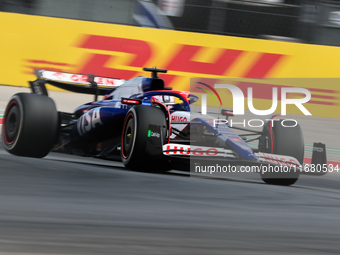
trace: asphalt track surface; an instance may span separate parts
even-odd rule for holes
[[[215,254],[340,254],[340,173],[329,173],[322,177],[301,176],[298,182],[290,188],[263,184],[257,174],[224,174],[218,178],[194,178],[185,173],[175,171],[165,174],[156,174],[127,171],[120,162],[116,162],[55,153],[51,153],[44,159],[23,158],[10,155],[0,146],[0,254]]]

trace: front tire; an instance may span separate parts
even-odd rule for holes
[[[263,130],[264,134],[263,137],[267,137],[267,141],[269,142],[269,147],[266,149],[260,148],[261,151],[281,155],[291,156],[297,159],[301,165],[303,164],[304,156],[304,139],[302,130],[299,124],[294,127],[295,121],[285,120],[285,124],[287,127],[281,125],[282,120],[280,120],[280,124],[278,120],[272,128],[272,133],[270,133],[270,128],[271,122],[267,123]],[[296,172],[279,173],[273,172],[261,173],[261,177],[264,182],[268,184],[288,186],[294,184],[298,179],[300,174],[297,170]]]
[[[10,100],[6,108],[3,120],[2,134],[4,147],[9,153],[20,156],[42,158],[48,154],[56,142],[58,133],[58,113],[55,105],[52,99],[46,96],[26,93],[16,93]]]
[[[158,148],[159,154],[157,157],[150,155],[146,149],[148,136],[149,126],[152,125],[159,126],[161,131],[160,132],[163,136],[163,141],[165,141],[167,129],[165,114],[163,112],[160,108],[139,105],[131,108],[128,112],[124,121],[121,144],[121,159],[126,168],[133,170],[142,171],[163,172],[169,170],[168,165],[162,154],[162,148]]]

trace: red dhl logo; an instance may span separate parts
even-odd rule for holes
[[[164,57],[170,59],[164,68],[169,70],[187,73],[193,73],[207,75],[214,75],[221,76],[225,75],[232,66],[246,51],[241,50],[225,49],[221,48],[218,57],[211,63],[197,61],[193,60],[201,51],[207,49],[207,47],[192,45],[187,45],[179,44],[177,52],[173,52]],[[146,41],[132,39],[112,37],[92,35],[87,35],[82,43],[77,47],[94,50],[103,50],[113,52],[121,52],[133,54],[135,57],[130,58],[130,62],[126,63],[126,66],[133,67],[137,67],[141,68],[145,66],[155,52],[153,45]],[[80,73],[95,73],[96,75],[120,78],[125,79],[130,79],[138,75],[139,71],[135,71],[111,68],[105,67],[108,62],[114,64],[120,61],[119,57],[107,54],[89,53],[88,60],[79,70]],[[285,55],[258,52],[259,57],[248,70],[245,71],[242,77],[249,78],[262,78],[267,76],[269,72],[273,69]],[[175,75],[163,74],[162,77],[165,81],[167,85],[176,88]]]
[[[216,156],[218,153],[218,149],[214,148],[202,149],[204,148],[197,148],[190,150],[192,149],[187,147],[183,147],[177,146],[167,145],[165,154],[169,154],[188,155],[192,155],[201,156],[205,155],[206,156]]]
[[[42,69],[54,71],[72,72],[84,74],[93,74],[98,76],[118,78],[127,80],[139,75],[140,71],[131,70],[131,67],[141,70],[141,68],[147,66],[153,55],[158,53],[155,46],[148,41],[124,38],[94,35],[84,35],[83,40],[76,43],[77,47],[95,51],[87,53],[83,61],[79,65],[41,60],[25,60],[30,65],[24,65],[30,69],[29,73],[32,74],[32,69]],[[208,47],[193,45],[177,44],[177,50],[166,54],[163,59],[167,59],[165,66],[161,67],[173,71],[182,72],[184,75],[161,74],[160,77],[164,79],[166,85],[181,90],[190,90],[189,84],[178,83],[178,78],[186,76],[190,73],[194,76],[216,75],[217,76],[228,76],[230,72],[237,64],[250,51],[232,49],[218,48],[219,53],[213,61],[209,62],[203,62],[195,60],[198,55],[203,51],[209,49]],[[239,75],[233,77],[246,78],[267,78],[271,76],[272,71],[278,67],[287,55],[261,52],[255,52],[256,56],[255,60],[248,65],[240,66],[241,71]],[[312,99],[308,103],[312,104],[333,105],[337,104],[331,100],[336,100],[338,91],[323,89],[318,89],[308,88],[312,93]],[[280,86],[256,83],[240,82],[235,84],[245,92],[246,88],[255,85],[256,89],[252,98],[263,99],[271,99],[271,88]],[[201,82],[213,84],[219,79],[202,79]],[[114,68],[114,66],[120,66],[123,61],[125,64],[126,68]],[[129,57],[114,53],[128,53]],[[110,52],[101,54],[97,51],[99,50]],[[326,93],[329,95],[321,95],[317,93]],[[327,100],[328,101],[317,100],[318,98]],[[108,67],[108,63],[113,67]]]
[[[41,60],[26,60],[29,65],[24,66],[33,69],[44,69],[53,71],[74,72],[84,74],[90,73],[98,76],[118,78],[128,80],[138,75],[141,71],[126,70],[135,67],[141,70],[141,68],[147,66],[148,62],[156,52],[156,48],[148,41],[124,38],[94,35],[85,35],[83,40],[76,45],[80,48],[96,51],[88,54],[80,68],[76,68],[77,65]],[[222,48],[216,49],[220,52],[212,62],[204,62],[193,60],[203,51],[209,49],[208,47],[193,45],[177,44],[177,50],[168,54],[163,58],[168,60],[166,65],[162,67],[171,71],[176,71],[186,73],[193,73],[197,76],[207,75],[226,76],[228,72],[237,61],[248,51]],[[252,65],[246,67],[241,77],[248,78],[261,78],[268,77],[270,72],[285,56],[282,54],[277,54],[258,52],[258,56]],[[163,74],[161,76],[165,81],[167,85],[176,89],[189,90],[189,81],[186,88],[180,88],[175,79],[179,75]],[[122,62],[121,58],[126,58],[125,63],[126,69],[122,68],[107,67],[107,62],[112,66],[117,66]],[[129,57],[123,56],[116,56],[113,52],[125,53],[129,53]],[[111,52],[104,54],[97,53],[99,50]]]
[[[75,72],[75,65],[70,64],[66,63],[48,61],[42,60],[30,59],[26,59],[25,62],[24,67],[27,68],[26,71],[23,71],[24,74],[27,74],[34,75],[33,69],[47,70],[51,71],[62,72]]]

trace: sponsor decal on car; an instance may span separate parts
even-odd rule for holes
[[[151,131],[153,130],[148,130],[148,137],[153,137],[160,138],[160,134],[156,132]]]
[[[239,138],[234,137],[230,137],[229,139],[234,142],[241,142],[243,141]]]
[[[188,121],[187,117],[183,116],[178,116],[172,115],[171,120],[171,121],[178,122],[187,122]]]
[[[195,146],[179,144],[167,144],[163,145],[163,154],[166,155],[177,155],[198,156],[215,156],[236,157],[231,154],[234,153],[230,150],[227,150],[223,148],[211,147],[199,146]],[[226,155],[229,154],[231,155]]]
[[[266,153],[260,152],[255,154],[260,160],[266,161],[270,163],[272,163],[289,166],[293,166],[300,165],[299,161],[295,158],[290,156],[280,155]],[[293,164],[290,164],[291,163]]]
[[[315,147],[314,146],[313,151],[320,152],[320,153],[324,151],[324,148],[320,147]]]
[[[84,135],[85,133],[90,131],[98,125],[103,125],[103,123],[100,117],[100,107],[85,113],[80,117],[77,123],[77,130],[79,134],[80,135]]]
[[[50,71],[44,70],[40,70],[41,77],[45,79],[64,82],[73,83],[77,83],[89,85],[91,84],[89,81],[89,76],[87,75],[76,74],[60,72]],[[95,77],[94,80],[97,84],[97,85],[108,86],[113,86],[115,87],[120,85],[124,83],[124,81],[126,80],[101,77]]]

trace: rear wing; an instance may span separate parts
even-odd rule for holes
[[[107,92],[112,90],[121,85],[125,82],[125,80],[112,78],[93,76],[95,75],[85,75],[44,70],[33,69],[37,76],[37,80],[33,81],[29,81],[29,84],[33,93],[49,96],[45,85],[46,83],[59,88],[73,92],[87,94],[92,94],[95,96],[94,101],[97,101],[99,95],[103,95]]]

